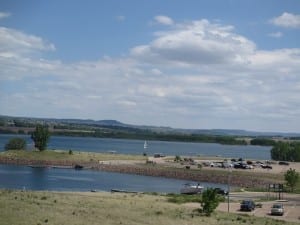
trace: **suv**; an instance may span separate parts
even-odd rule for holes
[[[271,215],[278,215],[282,216],[284,213],[284,208],[283,204],[277,203],[275,205],[274,203],[271,209]]]
[[[226,190],[219,188],[214,188],[214,190],[215,190],[217,194],[224,195],[228,195],[228,192]]]
[[[251,200],[244,200],[241,202],[240,209],[242,211],[251,211],[255,209],[255,203]]]

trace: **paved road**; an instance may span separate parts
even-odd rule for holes
[[[229,196],[231,201],[239,201],[245,199],[251,199],[255,200],[259,199],[270,200],[279,199],[278,197],[278,193],[273,193],[255,192],[231,192]],[[283,201],[294,202],[292,203],[300,206],[300,195],[298,194],[292,194],[282,193],[281,196],[281,200]]]

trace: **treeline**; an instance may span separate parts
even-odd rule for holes
[[[288,161],[296,162],[300,162],[300,143],[298,142],[286,143],[288,142],[277,142],[275,146],[271,149],[271,157],[273,160]]]
[[[95,132],[53,132],[53,135],[76,136],[90,137],[107,138],[118,138],[127,139],[150,140],[171,141],[186,142],[194,142],[211,143],[215,143],[233,145],[247,145],[246,141],[242,140],[238,140],[233,137],[227,136],[200,135],[194,134],[180,134],[158,133],[150,131],[145,130],[133,129],[129,129],[127,132],[119,130],[110,130],[112,131],[104,130],[95,130]]]
[[[277,142],[273,140],[268,138],[254,138],[256,139],[252,139],[250,142],[251,145],[268,146],[274,146],[276,143]]]

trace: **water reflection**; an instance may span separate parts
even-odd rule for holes
[[[0,165],[0,188],[20,189],[24,188],[34,190],[45,190],[68,191],[85,191],[96,190],[109,191],[112,189],[124,189],[130,191],[150,192],[173,193],[178,193],[183,184],[189,181],[155,177],[143,176],[108,172],[87,170],[60,169],[46,168],[33,168],[25,166],[4,165]],[[204,183],[200,183],[205,187],[218,187],[226,189],[224,185],[220,184]]]
[[[42,190],[47,189],[48,183],[48,168],[42,168],[44,167],[37,168],[33,168],[29,167],[30,171],[31,169],[31,174],[28,175],[30,183],[24,186],[27,186],[31,189],[38,189]]]

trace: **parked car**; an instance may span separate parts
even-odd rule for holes
[[[284,208],[283,204],[279,203],[275,203],[271,208],[271,215],[278,215],[282,216],[284,213]]]
[[[235,163],[234,166],[234,168],[239,169],[245,169],[245,165],[244,167],[242,163]]]
[[[272,169],[272,166],[268,165],[261,165],[261,168],[266,169]]]
[[[234,164],[234,168],[239,169],[249,169],[254,168],[252,166],[245,164],[247,163],[241,162],[237,162]]]
[[[240,205],[240,210],[243,211],[251,211],[255,209],[255,203],[251,200],[243,200]]]
[[[219,188],[214,188],[214,190],[215,190],[217,194],[224,195],[228,195],[228,192],[226,190]]]
[[[289,163],[287,162],[281,161],[280,160],[279,165],[289,165]]]

